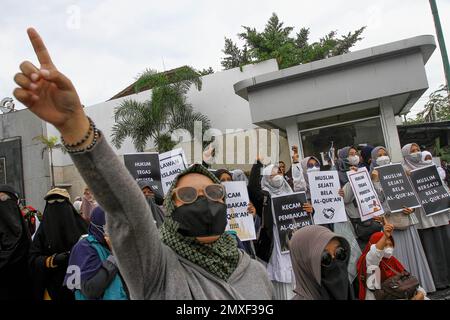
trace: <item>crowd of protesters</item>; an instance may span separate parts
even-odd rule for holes
[[[302,209],[313,218],[315,213],[311,200],[308,172],[324,170],[320,160],[310,154],[300,159],[297,146],[293,148],[291,168],[283,162],[264,166],[262,157],[257,158],[248,177],[242,170],[229,171],[221,168],[213,173],[201,164],[193,164],[178,175],[163,198],[148,184],[134,180],[95,125],[85,114],[72,83],[55,68],[41,39],[33,28],[28,33],[40,63],[40,69],[29,62],[22,63],[14,81],[20,86],[13,94],[40,118],[54,125],[61,133],[64,145],[87,186],[82,196],[72,202],[68,190],[57,188],[50,190],[44,198],[45,208],[41,216],[33,207],[20,208],[20,195],[9,185],[0,185],[0,299],[70,300],[181,299],[240,299],[349,300],[398,299],[425,300],[428,293],[450,286],[450,251],[445,247],[450,241],[449,211],[428,217],[422,208],[405,208],[400,212],[390,212],[376,167],[392,163],[387,148],[367,146],[361,150],[351,145],[339,149],[334,170],[338,171],[347,218],[346,222],[306,226],[294,232],[289,239],[289,253],[283,253],[276,232],[272,202],[273,197],[304,191],[308,198]],[[257,240],[241,241],[235,232],[226,231],[226,196],[223,182],[246,181],[250,201],[248,212],[252,214],[257,236]],[[385,214],[375,219],[362,222],[346,173],[361,167],[367,167]],[[406,172],[429,165],[429,155],[413,143],[402,147],[403,165]],[[388,279],[408,278],[410,286],[398,297],[384,289]],[[446,179],[443,168],[441,179]]]

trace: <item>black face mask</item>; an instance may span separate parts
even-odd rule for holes
[[[148,199],[152,199],[156,205],[157,204],[159,206],[163,205],[164,199],[164,197],[159,194],[159,193],[152,189],[153,194],[149,196],[144,196]]]
[[[349,300],[349,283],[348,276],[347,265],[346,261],[343,261],[334,259],[329,266],[321,266],[321,284],[323,288],[329,296],[331,300]]]
[[[164,199],[159,193],[155,193],[154,198],[155,203],[159,206],[163,205],[164,201]]]
[[[179,223],[179,227],[178,232],[184,236],[194,237],[198,237],[220,235],[224,233],[227,223],[226,210],[227,208],[225,204],[210,200],[205,197],[199,197],[194,203],[183,205],[175,209],[172,214],[173,220]]]

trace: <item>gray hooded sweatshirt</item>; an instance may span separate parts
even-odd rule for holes
[[[273,287],[268,278],[264,266],[241,251],[238,265],[227,281],[221,279],[202,268],[179,256],[169,247],[162,243],[159,232],[154,223],[151,210],[140,189],[120,160],[102,136],[91,151],[71,155],[73,161],[81,175],[94,194],[98,202],[107,213],[107,228],[120,271],[129,289],[131,299],[273,299]]]

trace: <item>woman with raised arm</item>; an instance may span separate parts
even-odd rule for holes
[[[168,192],[165,203],[168,216],[163,225],[160,234],[151,217],[152,213],[139,187],[108,144],[102,134],[85,114],[76,91],[70,80],[56,69],[41,38],[34,29],[28,29],[28,34],[41,66],[38,68],[28,61],[20,65],[21,73],[16,74],[15,80],[19,87],[14,90],[14,96],[40,118],[54,125],[61,133],[63,142],[77,168],[107,215],[107,230],[119,268],[129,289],[131,299],[271,299],[273,290],[263,265],[237,249],[235,240],[225,232],[226,220],[226,209],[223,189],[216,177],[201,165],[191,166],[179,175]]]

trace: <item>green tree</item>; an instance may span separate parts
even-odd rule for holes
[[[407,122],[409,124],[424,123],[428,122],[443,121],[450,120],[450,95],[448,89],[446,85],[441,85],[438,89],[431,93],[427,102],[425,105],[423,110],[418,113],[414,119],[408,119]]]
[[[41,142],[44,146],[43,150],[42,151],[42,157],[43,159],[45,151],[49,152],[51,169],[51,187],[54,188],[55,186],[54,170],[53,157],[53,150],[57,149],[61,149],[64,153],[66,151],[65,150],[62,144],[58,143],[58,137],[54,136],[51,136],[47,137],[43,135],[41,135],[33,138],[33,140]]]
[[[285,27],[283,22],[280,21],[277,15],[273,13],[262,32],[259,32],[254,28],[243,26],[244,32],[238,34],[239,38],[245,42],[242,50],[229,38],[225,38],[225,47],[222,51],[225,55],[221,63],[225,70],[236,67],[241,67],[246,64],[259,62],[274,58],[281,69],[349,52],[349,50],[356,42],[362,40],[361,35],[366,27],[363,27],[340,37],[337,36],[337,31],[331,31],[317,42],[309,43],[309,28],[300,28],[299,32],[294,37],[290,36],[294,28],[292,27]]]
[[[142,103],[128,98],[115,109],[115,124],[112,129],[112,142],[115,147],[120,148],[125,138],[130,137],[137,151],[143,151],[149,139],[152,139],[159,153],[171,150],[176,144],[171,138],[171,133],[176,129],[187,129],[193,138],[195,121],[202,121],[202,132],[210,128],[210,122],[206,115],[194,111],[192,106],[187,102],[186,95],[189,89],[193,85],[200,91],[202,84],[199,72],[192,68],[185,66],[168,73],[159,73],[154,70],[145,70],[138,78],[135,85],[135,91],[139,92],[143,89],[152,89],[151,98]]]
[[[207,68],[209,69],[204,69],[200,71],[199,72],[200,75],[203,76],[207,75],[212,74],[214,73],[214,69],[211,67]]]
[[[419,113],[427,122],[438,121],[450,120],[450,95],[447,86],[441,85],[438,89],[430,94],[428,102],[424,105],[424,110]]]

